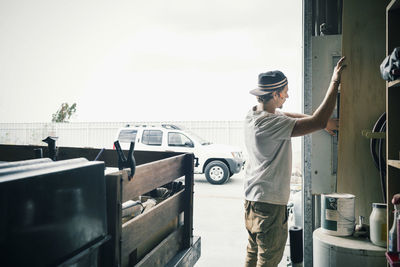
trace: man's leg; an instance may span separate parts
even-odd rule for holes
[[[245,201],[245,218],[246,228],[249,234],[246,260],[246,266],[255,266],[253,265],[247,265],[257,262],[257,266],[268,266],[275,267],[278,265],[282,258],[288,234],[287,223],[287,209],[285,205],[277,205],[266,203],[249,201]],[[255,262],[254,255],[257,252],[257,259]]]
[[[288,234],[287,229],[287,222],[284,226],[280,225],[275,227],[271,227],[270,231],[257,234],[256,240],[258,247],[258,257],[257,266],[273,267],[277,267],[282,258],[284,251],[287,239]]]
[[[245,263],[245,267],[256,267],[257,263],[258,251],[256,239],[256,234],[253,234],[248,231],[248,241],[246,258]]]
[[[253,221],[252,222],[253,217],[251,209],[251,202],[246,200],[245,201],[244,205],[245,211],[245,224],[248,234],[248,242],[246,256],[245,263],[245,267],[255,267],[257,263],[257,257],[258,253],[256,239],[256,235],[252,233],[251,232]]]
[[[258,210],[262,211],[265,210],[269,210],[270,218],[274,218],[269,225],[267,229],[262,229],[263,231],[257,234],[256,240],[258,247],[258,259],[257,266],[277,267],[281,260],[283,255],[288,234],[287,219],[287,207],[284,205],[275,205],[264,203],[262,205],[258,204]]]

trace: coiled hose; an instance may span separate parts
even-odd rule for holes
[[[374,163],[380,174],[381,187],[383,198],[384,203],[386,203],[386,160],[384,151],[385,143],[385,139],[379,139],[371,138],[370,143],[370,150]],[[376,122],[373,128],[372,132],[386,132],[386,113],[383,113]]]

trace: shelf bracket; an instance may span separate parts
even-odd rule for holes
[[[361,132],[362,136],[363,136],[370,139],[385,139],[386,137],[386,132],[373,132],[370,130],[362,130]]]

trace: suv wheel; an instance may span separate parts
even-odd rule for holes
[[[205,175],[208,182],[212,184],[222,184],[226,182],[229,178],[230,177],[230,173],[228,168],[226,164],[221,161],[213,161],[209,163],[208,163],[205,169]]]

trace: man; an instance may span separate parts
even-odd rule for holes
[[[287,204],[290,192],[290,183],[292,164],[291,137],[302,136],[324,128],[332,134],[332,130],[337,129],[337,120],[330,119],[336,103],[336,98],[340,81],[341,73],[344,67],[344,58],[341,58],[334,69],[331,81],[323,101],[313,115],[309,115],[281,112],[276,109],[281,108],[288,97],[288,80],[281,71],[272,71],[259,74],[259,87],[249,92],[257,97],[258,105],[253,107],[247,114],[245,122],[245,143],[248,154],[248,163],[245,174],[244,188],[245,192],[245,222],[248,233],[248,242],[246,260],[246,266],[277,266],[281,259],[283,254],[288,232],[287,221]]]

